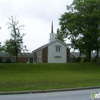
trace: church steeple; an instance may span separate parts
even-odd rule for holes
[[[53,22],[52,20],[51,26],[51,30],[49,42],[55,41],[55,33],[53,31]]]

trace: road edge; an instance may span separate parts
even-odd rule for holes
[[[33,90],[27,91],[16,91],[4,92],[0,92],[0,95],[5,95],[18,94],[25,94],[38,93],[43,93],[50,92],[54,92],[67,91],[71,91],[80,90],[91,89],[95,89],[100,88],[100,86],[94,86],[92,87],[87,87],[73,88],[66,88],[60,89],[56,89],[42,90],[35,90],[31,91]]]

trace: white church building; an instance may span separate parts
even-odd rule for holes
[[[34,58],[34,62],[38,62],[49,63],[65,63],[70,62],[70,50],[67,46],[66,44],[61,41],[57,39],[56,38],[55,33],[53,31],[53,23],[52,21],[51,30],[50,36],[49,43],[46,44],[41,46],[41,47],[38,48],[33,51]]]

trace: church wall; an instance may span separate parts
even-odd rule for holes
[[[66,51],[66,46],[65,46],[59,42],[58,41],[53,44],[49,46],[48,47],[48,63],[66,63],[67,59],[66,54],[67,56]],[[57,52],[56,50],[56,46],[60,46],[60,52]]]
[[[48,61],[48,47],[44,47],[46,48],[42,49],[42,61],[43,63],[47,63]]]

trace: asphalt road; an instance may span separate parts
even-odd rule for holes
[[[56,92],[41,93],[24,94],[19,94],[5,95],[0,95],[0,100],[91,100],[91,97],[90,96],[92,92],[94,92],[99,93],[100,91],[100,89],[90,89],[86,90],[78,90],[70,91]],[[100,98],[98,99],[95,100],[100,100]]]

